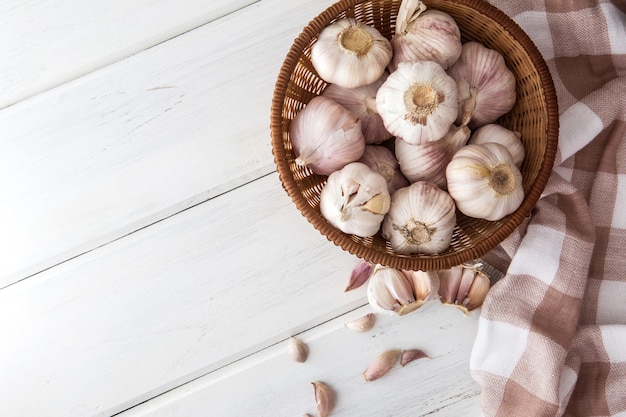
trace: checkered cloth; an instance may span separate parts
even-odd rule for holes
[[[490,0],[493,4],[515,20],[534,41],[549,66],[558,95],[560,118],[559,150],[554,170],[545,191],[528,221],[483,260],[506,274],[493,287],[484,303],[470,362],[472,375],[481,387],[481,408],[485,416],[626,416],[626,0]]]

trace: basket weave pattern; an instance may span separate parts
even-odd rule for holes
[[[457,211],[457,221],[450,246],[447,251],[437,255],[416,254],[412,255],[397,255],[379,233],[370,239],[345,234],[331,226],[321,215],[319,209],[319,196],[327,177],[314,174],[307,168],[296,165],[289,137],[289,124],[311,99],[321,93],[327,85],[317,74],[310,61],[311,48],[321,30],[331,23],[344,17],[353,17],[362,22],[375,27],[390,40],[395,29],[395,20],[401,0],[372,0],[368,1],[342,0],[328,8],[309,23],[294,42],[282,66],[276,82],[271,111],[272,148],[277,169],[283,186],[301,212],[313,226],[335,244],[363,259],[396,268],[416,270],[444,269],[481,257],[508,236],[531,212],[546,184],[555,158],[558,133],[558,111],[555,91],[548,68],[534,44],[515,22],[496,8],[481,0],[424,0],[427,6],[447,13],[455,19],[461,31],[463,42],[473,40],[501,53],[516,79],[517,102],[514,108],[497,122],[509,129],[520,132],[526,151],[522,172],[525,198],[518,210],[498,221],[489,221],[468,217]]]

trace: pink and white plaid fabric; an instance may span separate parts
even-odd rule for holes
[[[493,287],[484,303],[470,365],[472,375],[481,386],[481,408],[485,416],[626,416],[626,2],[622,0],[490,0],[494,5],[513,18],[534,41],[549,66],[558,95],[560,118],[559,150],[553,174],[529,221],[483,259],[505,275]]]

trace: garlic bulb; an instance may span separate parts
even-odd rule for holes
[[[494,122],[512,109],[516,101],[516,83],[514,75],[507,67],[503,57],[498,51],[488,48],[477,42],[472,41],[463,44],[461,55],[455,64],[448,68],[448,73],[456,82],[458,86],[459,113],[457,123],[468,124],[473,129]]]
[[[391,194],[398,189],[409,185],[409,182],[402,173],[399,166],[398,161],[391,150],[384,146],[380,145],[366,145],[363,155],[358,161],[366,164],[369,168],[383,176],[387,182],[389,193]]]
[[[488,124],[479,128],[473,133],[468,142],[468,144],[480,144],[490,142],[498,143],[506,147],[511,154],[516,167],[521,168],[522,163],[525,156],[525,151],[524,146],[521,140],[521,134],[516,131],[512,131],[498,124]]]
[[[400,270],[380,265],[377,264],[368,282],[367,293],[368,301],[370,305],[375,312],[389,315],[397,314],[401,315],[406,314],[418,307],[415,303],[415,298],[411,284],[406,275]]]
[[[451,197],[432,182],[418,181],[407,187],[398,190],[392,195],[390,208],[383,222],[382,233],[383,237],[389,241],[392,248],[395,252],[402,254],[420,253],[437,254],[446,250],[451,243],[454,225],[456,221],[455,204]]]
[[[410,182],[423,181],[429,181],[433,182],[443,189],[446,189],[446,167],[449,162],[456,151],[466,144],[466,142],[470,136],[469,128],[464,125],[458,126],[452,125],[447,134],[441,139],[437,141],[429,142],[419,145],[411,145],[401,139],[396,139],[395,144],[395,154],[400,166],[400,170]]]
[[[376,109],[376,94],[379,88],[386,79],[388,74],[384,73],[380,79],[371,84],[353,88],[348,88],[342,87],[336,84],[331,84],[327,86],[322,95],[331,99],[343,106],[354,114],[361,122],[361,127],[365,140],[366,144],[377,144],[391,138],[391,134],[387,131],[381,118]]]
[[[391,59],[393,51],[390,42],[374,27],[363,23],[353,18],[343,18],[324,28],[319,35],[311,50],[311,62],[321,78],[328,83],[350,88],[371,84],[381,77]]]
[[[496,143],[486,143],[478,145],[474,144],[466,145],[455,154],[446,169],[448,191],[460,211],[468,216],[493,221],[498,220],[515,211],[522,203],[524,196],[521,173],[514,163],[511,155],[505,147]]]
[[[330,174],[327,181],[320,194],[320,210],[323,217],[333,226],[345,233],[352,234],[362,237],[370,237],[377,233],[381,223],[390,206],[390,197],[386,182],[383,176],[373,171],[364,164],[356,161],[347,165],[341,169]]]
[[[458,113],[457,94],[457,87],[455,81],[449,77],[440,65],[434,62],[424,61],[411,63],[405,62],[399,64],[397,70],[390,74],[379,89],[376,96],[376,106],[388,131],[394,135],[414,145],[438,140],[444,136],[456,118]]]
[[[292,121],[289,128],[290,139],[296,156],[296,164],[309,167],[315,174],[327,175],[360,158],[364,152],[365,142],[361,129],[360,120],[353,114],[342,106],[327,97],[317,96],[311,100],[295,117]]]
[[[436,62],[446,69],[457,61],[461,53],[462,45],[459,27],[451,16],[441,11],[435,10],[426,10],[426,6],[420,0],[402,0],[396,22],[396,32],[391,41],[393,49],[393,57],[389,67],[393,71],[400,62],[423,61],[432,61]]]

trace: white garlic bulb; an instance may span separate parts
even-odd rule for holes
[[[315,174],[327,175],[360,158],[364,152],[365,142],[361,129],[360,121],[356,116],[339,104],[326,97],[318,96],[310,100],[308,104],[298,113],[292,121],[289,128],[289,135],[296,158],[296,164],[309,167]]]
[[[389,132],[413,145],[438,140],[444,136],[456,118],[458,113],[457,94],[457,87],[455,81],[449,77],[440,65],[434,62],[424,61],[410,63],[406,62],[400,63],[396,71],[392,72],[379,89],[376,96],[376,105],[386,127]]]
[[[353,18],[343,18],[324,28],[319,35],[311,50],[311,62],[321,78],[328,83],[350,88],[371,84],[381,77],[391,59],[393,51],[390,42],[374,27],[363,23]]]
[[[322,215],[331,225],[345,233],[363,237],[370,237],[377,233],[384,216],[390,208],[390,197],[386,181],[383,176],[373,171],[363,163],[355,162],[346,165],[341,169],[330,174],[320,194],[320,211]]]
[[[429,142],[419,145],[411,145],[401,139],[396,139],[395,144],[395,154],[400,166],[400,170],[410,182],[423,181],[429,181],[433,182],[443,189],[446,189],[446,167],[449,162],[456,151],[465,145],[470,135],[469,128],[464,125],[458,126],[452,125],[448,133],[441,139],[437,141]]]
[[[391,41],[393,49],[393,56],[389,68],[393,71],[400,62],[423,61],[432,61],[436,62],[446,69],[456,62],[461,53],[462,45],[459,27],[453,18],[448,14],[438,10],[426,10],[426,6],[420,0],[403,0],[399,10],[396,22],[396,32]]]
[[[525,156],[525,151],[524,146],[521,140],[521,133],[519,132],[510,130],[498,124],[487,124],[474,131],[467,144],[480,144],[490,142],[498,143],[506,147],[511,154],[516,167],[521,168],[522,163]]]
[[[364,153],[358,162],[366,164],[369,168],[383,176],[387,182],[389,193],[391,194],[398,189],[409,185],[409,181],[405,177],[400,170],[398,161],[390,149],[382,145],[366,145]]]
[[[383,222],[382,231],[383,237],[388,240],[393,250],[400,254],[422,253],[429,254],[437,254],[446,250],[450,245],[456,220],[455,205],[450,195],[431,182],[419,181],[398,190],[391,196],[391,207]]]
[[[448,73],[456,82],[458,86],[459,113],[457,123],[468,124],[473,129],[495,121],[512,109],[516,101],[516,82],[514,74],[507,67],[503,57],[498,51],[488,48],[478,42],[472,41],[463,44],[461,55],[455,64],[448,68]]]
[[[343,106],[354,114],[361,122],[361,127],[365,140],[366,144],[378,144],[390,138],[391,134],[387,130],[376,108],[376,94],[379,88],[386,79],[388,74],[385,72],[381,78],[373,83],[363,86],[352,88],[348,88],[342,87],[336,84],[329,84],[321,95],[332,99]]]
[[[368,302],[375,312],[389,315],[398,314],[405,314],[417,307],[412,303],[416,302],[411,284],[407,276],[400,270],[380,265],[376,265],[372,274],[368,282],[367,293]]]
[[[498,220],[515,211],[522,203],[524,196],[521,173],[514,163],[511,155],[505,147],[497,143],[469,144],[460,149],[453,157],[446,169],[448,191],[455,202],[458,209],[467,216],[493,221]]]

